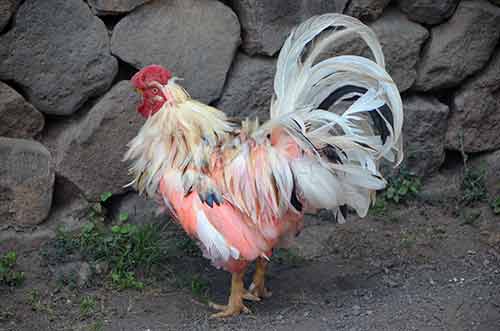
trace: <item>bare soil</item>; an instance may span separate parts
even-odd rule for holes
[[[206,304],[207,298],[224,303],[228,294],[230,277],[228,273],[213,268],[201,257],[177,257],[168,259],[147,282],[143,290],[115,290],[98,278],[83,289],[56,281],[54,266],[49,265],[40,250],[27,250],[19,253],[19,268],[26,272],[26,282],[19,288],[0,288],[0,330],[236,330],[455,330],[500,331],[500,217],[494,215],[487,203],[468,207],[480,216],[472,220],[464,219],[453,202],[443,201],[432,192],[421,198],[407,203],[391,206],[387,215],[360,219],[351,214],[346,224],[335,224],[328,214],[309,218],[305,229],[292,253],[273,257],[267,283],[273,293],[272,297],[261,302],[248,304],[252,314],[221,320],[208,320],[211,311]],[[90,314],[82,312],[81,301],[89,296],[97,303]],[[204,282],[193,282],[193,275],[199,275]]]

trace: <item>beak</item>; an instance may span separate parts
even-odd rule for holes
[[[142,96],[143,95],[143,91],[141,89],[137,88],[135,88],[136,92]]]

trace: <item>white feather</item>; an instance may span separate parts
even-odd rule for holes
[[[228,261],[230,257],[238,259],[240,254],[238,250],[227,243],[224,238],[217,230],[209,221],[203,211],[199,210],[196,215],[197,215],[197,233],[198,237],[205,248],[208,254],[211,259],[216,260]]]

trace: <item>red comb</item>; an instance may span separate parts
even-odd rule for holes
[[[137,88],[144,89],[150,86],[151,82],[155,81],[163,85],[167,85],[168,81],[172,76],[171,72],[159,65],[149,65],[138,72],[133,76],[131,80],[133,85]]]

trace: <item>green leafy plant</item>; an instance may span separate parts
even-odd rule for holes
[[[15,286],[19,286],[24,282],[25,276],[24,272],[14,270],[17,262],[17,254],[13,251],[9,251],[0,258],[0,285]]]
[[[421,187],[421,183],[420,179],[410,172],[403,169],[398,175],[389,179],[389,182],[387,187],[383,194],[383,197],[388,200],[397,203],[399,203],[418,193]]]
[[[161,234],[161,230],[156,226],[148,224],[139,226],[127,223],[121,223],[114,225],[109,229],[103,224],[89,222],[84,227],[80,237],[80,250],[87,258],[97,261],[103,261],[108,263],[111,269],[111,279],[113,284],[122,289],[127,288],[141,289],[145,285],[136,279],[135,270],[139,268],[147,272],[151,270],[152,266],[158,263],[163,255],[163,251]]]

